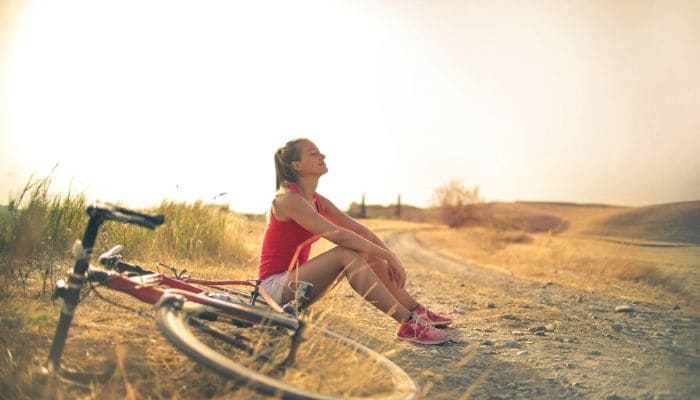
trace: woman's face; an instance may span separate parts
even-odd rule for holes
[[[308,140],[304,140],[297,145],[300,146],[300,160],[291,162],[293,167],[298,176],[320,176],[329,171],[324,161],[326,157],[320,151],[314,143]]]

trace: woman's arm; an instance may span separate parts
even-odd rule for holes
[[[273,205],[273,212],[278,219],[292,219],[305,229],[326,239],[340,246],[355,250],[365,259],[371,259],[377,257],[386,260],[389,264],[391,271],[390,275],[394,278],[396,283],[402,288],[405,283],[405,273],[400,262],[392,252],[388,250],[376,236],[372,234],[382,245],[378,244],[343,226],[336,225],[317,213],[311,205],[298,194],[293,192],[289,192],[278,195]],[[332,218],[331,214],[327,215]]]
[[[278,219],[292,219],[305,229],[326,239],[336,244],[356,251],[363,254],[386,256],[386,250],[356,233],[344,227],[335,225],[330,221],[317,213],[309,203],[304,200],[301,196],[293,192],[289,192],[281,194],[277,197],[273,206],[273,211]]]
[[[396,272],[400,274],[403,281],[406,278],[405,269],[399,259],[377,235],[371,230],[343,212],[332,202],[323,196],[318,195],[322,203],[324,212],[329,219],[338,226],[342,227],[356,233],[367,240],[384,249],[390,253],[391,257],[379,257],[383,260],[386,260],[391,265],[399,271]],[[373,260],[366,258],[369,263],[373,265]]]
[[[318,195],[322,203],[325,214],[337,225],[354,232],[366,239],[379,246],[388,250],[388,248],[384,242],[371,230],[354,219],[339,209],[336,205],[326,198],[320,195]]]

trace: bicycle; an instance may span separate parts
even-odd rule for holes
[[[194,278],[169,266],[173,273],[172,277],[124,262],[119,254],[123,247],[117,245],[97,258],[106,269],[89,265],[100,226],[107,220],[141,226],[153,230],[164,222],[163,215],[151,216],[109,204],[97,204],[87,208],[89,219],[81,240],[74,245],[75,264],[67,282],[59,279],[54,289],[54,298],[61,298],[64,302],[48,356],[46,371],[73,383],[106,382],[114,370],[88,374],[63,367],[61,359],[75,311],[80,299],[81,288],[96,285],[130,295],[143,302],[156,305],[155,320],[165,338],[180,351],[196,362],[239,384],[248,386],[261,393],[288,399],[328,399],[348,394],[322,392],[328,385],[321,385],[328,379],[332,387],[334,380],[343,379],[342,372],[323,377],[323,370],[338,371],[337,361],[362,358],[370,365],[367,374],[381,374],[389,384],[378,393],[361,392],[349,394],[365,398],[414,399],[417,391],[412,379],[399,367],[384,356],[357,342],[300,317],[308,285],[299,284],[295,293],[295,305],[286,311],[269,296],[258,280],[213,281]],[[283,381],[297,371],[305,375],[304,382],[311,381],[311,387],[297,387]],[[332,354],[327,365],[315,365],[319,352]],[[251,291],[231,288],[230,285],[247,286]],[[316,379],[323,382],[316,384],[309,370],[319,375]]]

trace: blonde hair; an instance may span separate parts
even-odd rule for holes
[[[293,161],[299,161],[301,158],[301,149],[299,145],[302,142],[309,139],[299,138],[290,141],[285,144],[285,146],[279,148],[275,153],[274,162],[275,160],[276,182],[276,190],[278,190],[286,183],[297,183],[297,177],[291,165]]]

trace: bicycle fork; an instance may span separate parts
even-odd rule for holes
[[[47,373],[51,374],[55,372],[61,377],[76,383],[86,384],[96,380],[101,381],[105,380],[111,375],[112,371],[95,374],[82,373],[66,369],[61,366],[61,359],[75,311],[78,304],[80,291],[86,285],[86,275],[89,265],[89,261],[97,234],[98,229],[104,220],[99,216],[91,216],[84,234],[82,242],[77,241],[72,249],[75,260],[73,272],[69,274],[67,285],[62,279],[57,282],[53,293],[53,298],[60,298],[64,301],[46,364]]]

